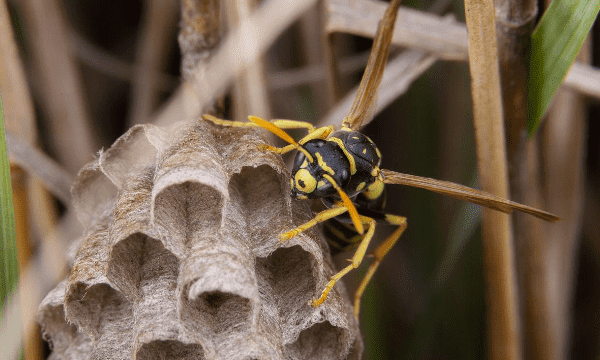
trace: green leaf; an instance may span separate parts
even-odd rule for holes
[[[1,274],[0,279],[0,309],[4,309],[4,305],[8,297],[17,289],[18,277],[18,263],[13,204],[11,186],[10,170],[7,153],[7,149],[4,125],[2,102],[0,98],[0,241],[2,248],[0,251]]]
[[[529,67],[528,94],[527,104],[528,110],[528,129],[530,137],[534,134],[554,95],[576,57],[600,9],[600,0],[554,0],[547,9],[532,35],[531,50]]]

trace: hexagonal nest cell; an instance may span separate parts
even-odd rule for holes
[[[311,307],[308,302],[319,293],[335,271],[324,238],[314,228],[284,243],[278,241],[279,234],[310,219],[312,214],[306,203],[291,199],[287,171],[281,157],[263,149],[264,142],[262,130],[220,127],[197,120],[182,122],[167,129],[145,124],[134,127],[80,171],[72,189],[75,209],[86,230],[66,279],[47,295],[39,309],[38,320],[53,349],[51,359],[360,359],[362,344],[351,306],[342,284],[336,286],[326,302],[318,308]]]

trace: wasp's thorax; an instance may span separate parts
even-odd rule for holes
[[[298,150],[292,171],[291,187],[293,196],[300,199],[310,198],[311,199],[322,198],[337,195],[337,192],[325,175],[329,175],[340,187],[344,187],[348,182],[350,178],[350,165],[347,158],[337,144],[321,139],[316,139],[306,142],[302,147],[313,159],[308,159],[304,152]]]

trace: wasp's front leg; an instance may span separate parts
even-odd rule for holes
[[[314,226],[319,223],[330,219],[342,214],[349,210],[344,206],[337,206],[320,212],[311,220],[301,225],[296,228],[284,233],[279,236],[279,240],[283,242],[284,241],[288,240],[302,232]]]

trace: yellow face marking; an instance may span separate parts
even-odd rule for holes
[[[372,171],[371,172],[371,176],[376,177],[376,178],[379,177],[380,171],[381,170],[377,167],[374,167]]]
[[[328,138],[327,141],[330,141],[334,142],[339,145],[339,146],[342,150],[346,156],[350,164],[350,167],[351,175],[354,175],[357,171],[356,165],[354,159],[354,158],[346,149],[341,139],[332,137],[333,138]]]
[[[362,182],[357,186],[356,191],[358,192],[363,191],[361,190],[365,187],[366,183],[364,182]]]
[[[359,138],[355,136],[353,136],[352,139],[354,139],[358,140]]]
[[[329,167],[323,159],[320,153],[316,151],[315,155],[317,158],[317,162],[320,167],[327,172],[332,175],[336,174],[335,173],[335,171],[330,167]]]
[[[305,159],[303,163],[301,164],[300,168],[306,168],[308,165],[308,161]]]
[[[317,184],[317,188],[320,188],[325,186],[326,184],[323,180],[319,180]]]
[[[363,193],[369,200],[373,200],[378,198],[382,193],[384,189],[384,183],[378,179],[373,183],[367,187],[367,188]]]
[[[309,193],[313,192],[316,187],[317,182],[313,175],[306,169],[301,169],[296,172],[295,177],[295,187],[299,190],[305,193]]]

